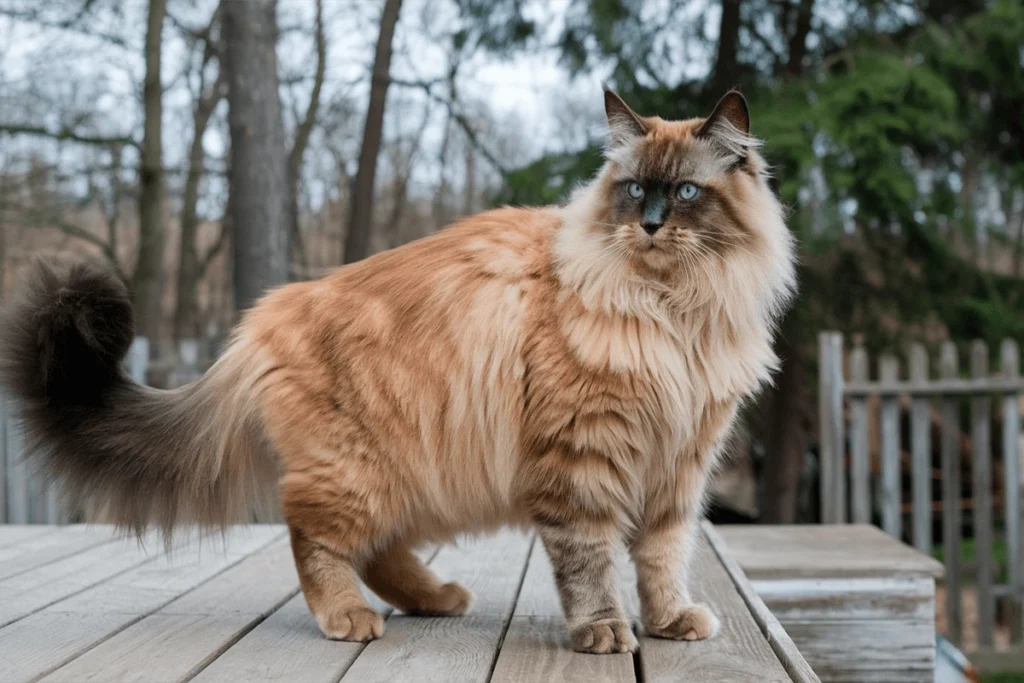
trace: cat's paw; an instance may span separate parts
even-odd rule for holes
[[[421,596],[419,605],[406,611],[411,614],[435,616],[459,616],[464,614],[468,611],[473,599],[472,593],[457,582],[451,582],[442,585],[436,592],[429,595]]]
[[[720,622],[707,606],[699,604],[691,604],[681,608],[658,623],[648,623],[644,625],[648,635],[669,639],[693,641],[706,639],[717,635],[720,628]]]
[[[633,633],[629,622],[622,619],[604,619],[579,626],[571,630],[571,636],[574,650],[578,652],[599,654],[634,652],[639,645]]]
[[[378,613],[371,609],[363,607],[359,607],[344,611],[338,611],[322,617],[317,614],[317,621],[322,632],[328,639],[355,642],[365,642],[373,640],[382,636],[384,632],[384,620]]]

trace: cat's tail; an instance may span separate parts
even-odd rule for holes
[[[29,457],[61,484],[68,503],[97,511],[103,520],[140,533],[150,525],[162,527],[168,539],[175,524],[196,524],[206,528],[251,521],[255,512],[274,506],[278,463],[264,430],[249,354],[234,344],[202,378],[177,390],[157,390],[135,384],[121,367],[134,335],[134,320],[127,289],[114,274],[81,263],[62,270],[41,263],[34,268],[21,293],[0,318],[0,381],[19,406]]]

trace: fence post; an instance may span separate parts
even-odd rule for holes
[[[4,398],[5,412],[4,449],[6,453],[6,461],[8,488],[8,523],[17,524],[25,524],[29,522],[30,503],[29,498],[29,485],[27,465],[23,457],[23,440],[16,410],[12,398]]]
[[[131,344],[129,351],[125,359],[125,368],[131,378],[138,384],[146,384],[146,374],[149,358],[149,340],[144,337],[136,337]]]
[[[895,538],[900,540],[902,530],[901,507],[901,490],[899,397],[893,394],[882,396],[880,429],[881,447],[881,492],[882,526],[884,531]],[[896,383],[899,378],[899,361],[895,356],[883,355],[879,361],[881,385]]]
[[[46,503],[45,496],[46,492],[45,483],[43,477],[36,467],[27,467],[27,472],[29,491],[29,523],[42,523],[46,522]]]
[[[962,630],[962,610],[960,594],[961,498],[960,459],[960,422],[959,405],[956,397],[948,396],[942,399],[942,433],[941,452],[944,562],[945,567],[947,634],[951,641],[960,645]],[[940,375],[942,379],[956,379],[958,375],[958,354],[954,343],[946,341],[942,346],[940,360]]]
[[[872,518],[870,478],[868,411],[866,397],[857,396],[850,399],[851,420],[850,429],[851,455],[850,480],[851,518],[854,523],[871,524]],[[853,382],[867,382],[869,378],[867,351],[859,345],[852,350],[850,360],[850,377]]]
[[[919,396],[912,398],[911,419],[912,478],[912,518],[913,544],[920,551],[926,554],[931,554],[932,538],[932,479],[930,403],[928,397]],[[909,356],[909,378],[913,383],[927,384],[929,379],[927,352],[922,344],[916,343],[911,346]]]
[[[992,549],[992,492],[990,420],[991,416],[991,400],[988,395],[978,394],[971,398],[971,419],[973,506],[972,513],[977,573],[977,592],[979,623],[979,647],[989,647],[993,645],[994,607],[992,592],[993,574]],[[989,374],[988,348],[985,342],[976,339],[971,345],[971,375],[973,379],[986,379]]]
[[[199,376],[200,348],[199,340],[193,339],[183,339],[178,341],[178,362],[172,371],[169,380],[170,387],[181,386],[194,380]]]
[[[843,370],[842,366],[843,340],[842,334],[837,332],[821,332],[819,336],[819,414],[821,435],[820,452],[820,497],[822,523],[841,523],[845,521],[845,474],[844,470],[845,450],[843,415]]]
[[[1021,602],[1023,590],[1020,527],[1020,495],[1021,481],[1019,444],[1020,432],[1020,393],[1011,393],[1004,397],[1002,403],[1002,454],[1004,470],[1004,526],[1008,561],[1011,611],[1010,622],[1012,643],[1020,643],[1022,627]],[[1004,339],[1000,349],[1000,366],[1002,374],[1006,379],[1019,379],[1019,349],[1015,340]]]
[[[0,391],[0,523],[8,523],[8,504],[7,493],[10,473],[6,448],[6,435],[8,419],[5,395]]]
[[[45,489],[45,511],[44,522],[48,524],[58,524],[62,522],[60,511],[57,482],[50,482]]]

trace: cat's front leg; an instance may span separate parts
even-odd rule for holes
[[[579,528],[538,525],[539,532],[552,563],[556,581],[574,649],[579,652],[600,654],[629,652],[636,649],[637,641],[622,608],[614,573],[613,544],[600,535],[593,536],[587,533],[580,533]]]
[[[614,568],[614,552],[619,543],[620,533],[613,514],[594,510],[585,510],[571,504],[572,497],[550,496],[539,494],[532,507],[534,523],[543,542],[553,566],[555,579],[574,649],[579,652],[600,654],[629,652],[636,649],[637,641],[622,608]]]
[[[642,621],[648,635],[679,640],[702,640],[716,635],[719,629],[719,621],[707,606],[694,603],[687,588],[686,564],[689,544],[694,543],[693,535],[699,528],[696,512],[671,510],[649,520],[641,532],[630,545],[630,552],[636,567]]]

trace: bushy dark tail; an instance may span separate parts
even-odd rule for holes
[[[251,520],[255,508],[270,505],[273,499],[278,465],[264,433],[258,398],[244,351],[235,343],[204,377],[185,387],[167,392],[136,385],[121,367],[134,336],[134,320],[127,288],[114,274],[83,263],[62,269],[39,263],[0,319],[0,385],[17,400],[26,437],[27,455],[60,483],[69,505],[102,511],[103,519],[140,533],[149,525],[161,526],[167,535],[176,524],[197,524],[208,528]]]

